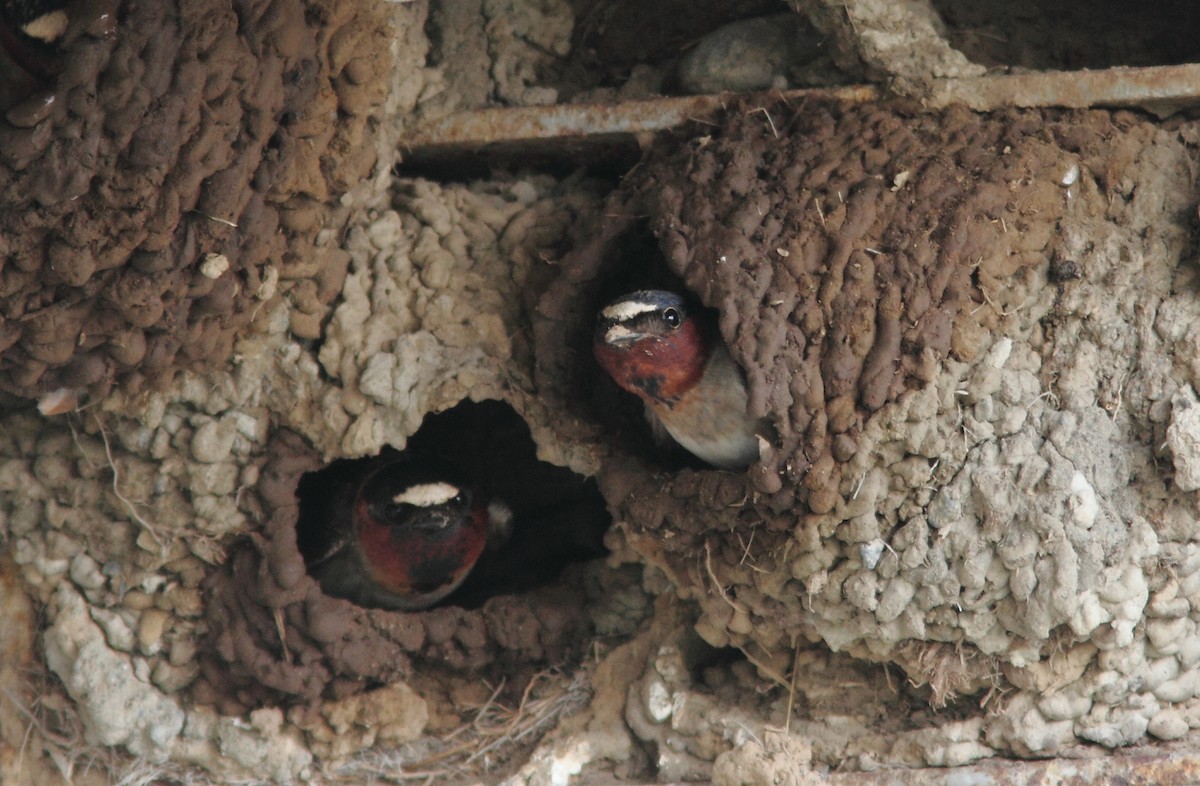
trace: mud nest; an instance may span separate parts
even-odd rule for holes
[[[558,665],[578,659],[588,639],[589,626],[574,564],[603,556],[602,537],[610,522],[594,482],[536,459],[528,428],[510,407],[495,401],[468,403],[428,419],[406,447],[423,455],[438,455],[513,504],[516,531],[492,558],[482,560],[461,588],[430,611],[405,613],[360,607],[349,601],[326,596],[306,571],[304,556],[314,541],[329,536],[325,494],[369,470],[372,459],[342,460],[322,469],[314,451],[292,432],[283,432],[274,440],[256,492],[265,523],[262,533],[232,550],[227,564],[210,577],[207,618],[214,635],[205,662],[207,685],[200,690],[204,701],[245,707],[265,699],[288,702],[346,695],[371,685],[412,678],[415,662],[460,672],[494,667],[502,677],[540,663]],[[574,572],[575,580],[552,583],[564,569]]]
[[[316,244],[319,231],[338,222],[333,200],[368,173],[375,160],[373,127],[387,88],[388,30],[379,4],[293,0],[195,3],[186,5],[108,2],[70,5],[70,21],[44,73],[29,74],[5,62],[1,94],[8,104],[0,123],[0,266],[0,389],[29,398],[62,387],[102,392],[117,381],[133,389],[164,383],[177,368],[221,361],[230,355],[234,336],[252,320],[262,303],[283,292],[295,306],[291,328],[302,337],[316,338],[327,306],[340,290],[349,259],[345,251]]]
[[[1017,641],[1046,641],[1048,630],[1019,621],[1038,597],[1009,595],[1006,575],[985,593],[970,554],[1003,547],[1015,534],[985,529],[974,542],[942,547],[936,529],[971,511],[930,504],[938,485],[952,479],[964,459],[963,407],[997,391],[1014,312],[1035,313],[1021,338],[1038,346],[1046,337],[1030,302],[1054,301],[1051,262],[1076,264],[1062,245],[1062,224],[1087,215],[1106,216],[1110,199],[1155,134],[1153,126],[1130,114],[1007,111],[984,117],[959,108],[941,112],[807,103],[803,106],[742,107],[730,112],[724,126],[696,129],[694,138],[665,140],[610,199],[591,241],[564,260],[562,279],[544,295],[534,327],[540,384],[577,417],[603,421],[608,386],[587,356],[593,314],[614,290],[635,288],[656,265],[720,312],[720,330],[749,380],[750,415],[768,417],[780,435],[750,470],[738,474],[671,467],[656,454],[617,422],[613,452],[597,474],[602,490],[635,547],[705,609],[698,629],[713,645],[735,644],[781,670],[798,635],[903,664],[919,683],[931,678],[898,644],[931,638],[961,643],[959,626],[982,625],[972,636],[990,651]],[[995,663],[981,657],[969,675],[938,675],[959,693],[981,689],[996,672]],[[1029,406],[1013,377],[1001,395],[1019,421]],[[1080,582],[1100,569],[1105,556],[1080,549]],[[981,615],[977,623],[938,610],[967,602]],[[1067,622],[1070,611],[1047,613],[1048,627]],[[1052,593],[1052,581],[1043,581],[1036,593]]]

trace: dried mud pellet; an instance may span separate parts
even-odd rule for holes
[[[111,362],[104,351],[94,350],[83,354],[76,354],[66,366],[62,374],[62,380],[70,386],[83,388],[91,386],[108,377],[112,370]]]
[[[6,351],[11,347],[20,339],[21,333],[20,327],[12,321],[0,318],[0,352]]]
[[[147,350],[140,367],[147,377],[156,377],[165,372],[173,365],[180,343],[176,337],[162,333],[147,334]]]
[[[76,341],[70,337],[65,337],[58,340],[43,342],[25,340],[21,342],[21,346],[30,357],[46,365],[62,365],[69,361],[74,354]]]
[[[46,119],[54,109],[57,98],[57,94],[53,92],[44,92],[28,98],[7,110],[4,116],[9,123],[18,128],[32,128]]]
[[[44,374],[47,367],[45,363],[25,355],[24,357],[18,356],[13,359],[19,362],[14,367],[11,374],[15,390],[29,396],[35,389],[36,384]]]
[[[74,248],[64,243],[57,242],[50,245],[47,254],[47,259],[52,277],[56,278],[62,283],[68,286],[77,287],[81,286],[89,280],[95,271],[96,265],[94,257],[87,248]]]
[[[229,457],[236,434],[236,427],[231,421],[223,420],[209,420],[194,431],[190,446],[191,455],[198,461],[208,464],[218,463],[224,461]]]
[[[146,353],[147,345],[144,331],[136,329],[127,329],[110,336],[108,340],[108,352],[113,359],[124,366],[133,366],[140,362]]]

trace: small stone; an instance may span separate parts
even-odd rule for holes
[[[228,271],[230,264],[228,258],[223,254],[208,253],[204,257],[199,268],[200,273],[205,277],[211,279],[216,279]]]
[[[818,53],[819,42],[804,17],[795,12],[732,22],[707,35],[681,59],[679,66],[679,84],[684,93],[703,94],[727,91],[746,92],[787,86],[789,71],[814,59]]]
[[[884,551],[886,545],[882,539],[876,539],[860,546],[860,557],[865,567],[871,570],[876,568]]]

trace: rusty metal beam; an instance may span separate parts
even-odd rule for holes
[[[1200,753],[1168,753],[1152,755],[1112,754],[1090,759],[1056,759],[1037,761],[999,761],[990,763],[941,769],[905,769],[885,770],[868,773],[843,773],[827,775],[824,780],[830,786],[962,786],[1094,786],[1101,784],[1143,784],[1147,786],[1188,786],[1200,782]]]
[[[987,111],[1006,106],[1086,108],[1091,107],[1143,107],[1155,110],[1165,106],[1171,109],[1200,102],[1200,64],[1135,68],[1121,67],[1092,71],[1052,71],[936,81],[927,103],[936,106],[960,103],[980,111]]]
[[[482,109],[457,113],[418,126],[405,142],[405,147],[415,150],[436,146],[478,146],[499,142],[542,141],[585,136],[622,134],[629,135],[665,130],[691,120],[703,120],[714,115],[739,96],[734,94],[658,98],[606,104],[564,104],[545,106]],[[763,100],[772,103],[782,97],[786,99],[811,97],[850,101],[876,101],[881,95],[874,86],[849,86],[844,88],[782,91],[763,95]]]
[[[1119,752],[1082,759],[1014,760],[994,760],[981,764],[941,768],[897,768],[871,772],[815,773],[798,782],[837,786],[1194,786],[1200,782],[1200,754],[1180,751],[1150,755]],[[681,781],[653,786],[692,786]]]
[[[797,105],[808,99],[831,99],[855,102],[876,101],[889,97],[881,89],[869,84],[825,89],[805,89],[746,95],[735,94],[670,97],[605,104],[564,104],[548,106],[482,109],[457,113],[418,124],[403,142],[405,159],[429,162],[463,156],[577,156],[580,164],[598,152],[620,148],[626,152],[635,151],[640,136],[676,127],[690,120],[703,121],[718,114],[735,98],[752,102],[757,99],[766,105],[781,100]],[[988,76],[934,81],[923,103],[931,108],[960,103],[982,112],[1008,106],[1031,107],[1142,107],[1166,113],[1200,101],[1200,64]]]

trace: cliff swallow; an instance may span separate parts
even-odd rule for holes
[[[432,461],[401,458],[386,462],[366,475],[355,490],[330,506],[334,534],[326,552],[309,563],[309,570],[326,594],[343,598],[364,606],[410,611],[427,609],[445,598],[461,585],[485,551],[499,547],[511,532],[512,514],[503,502],[488,497],[483,491],[465,484],[452,469]]]
[[[747,414],[748,394],[743,374],[719,336],[715,324],[703,310],[690,308],[684,298],[676,293],[657,290],[643,290],[624,295],[606,306],[599,314],[592,347],[597,361],[619,386],[643,399],[648,419],[656,430],[660,428],[684,448],[713,467],[730,470],[744,469],[759,458],[759,436],[766,426]]]

